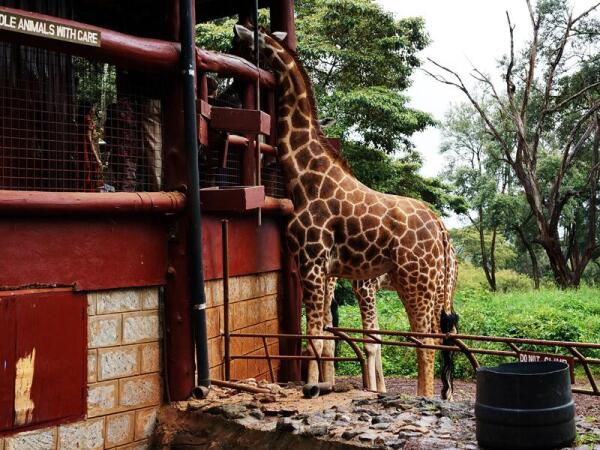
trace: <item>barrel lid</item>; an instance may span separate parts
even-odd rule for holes
[[[565,362],[559,361],[543,361],[541,362],[526,362],[504,363],[494,367],[481,367],[476,370],[479,372],[491,372],[493,373],[510,375],[537,376],[545,374],[550,374],[568,370],[568,366]]]

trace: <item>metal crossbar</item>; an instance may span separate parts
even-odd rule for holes
[[[361,367],[363,386],[367,386],[366,371],[366,359],[358,344],[375,344],[408,347],[420,349],[445,350],[464,353],[475,371],[480,366],[476,354],[519,358],[521,350],[520,345],[531,345],[564,348],[573,355],[576,363],[580,364],[583,368],[591,389],[571,388],[574,393],[600,396],[600,390],[594,377],[590,366],[595,365],[600,366],[600,358],[585,357],[580,349],[600,349],[600,343],[576,342],[492,336],[473,335],[456,333],[429,333],[347,328],[326,328],[329,335],[239,333],[228,333],[229,338],[225,345],[230,345],[230,339],[261,338],[265,344],[265,355],[230,355],[229,348],[225,351],[231,356],[224,362],[227,367],[232,360],[266,359],[272,368],[272,360],[315,360],[319,362],[324,361],[354,361],[359,363]],[[332,340],[346,342],[355,353],[356,357],[327,357],[315,355],[313,347],[313,355],[288,355],[270,354],[266,345],[267,339],[291,339],[308,341],[309,345],[316,340]],[[511,350],[498,350],[467,346],[463,341],[469,341],[506,344]],[[452,342],[453,345],[431,344],[426,343],[417,338],[427,338]],[[406,340],[385,340],[372,335],[403,338]],[[367,337],[353,337],[352,334],[361,334]],[[547,355],[563,356],[549,351]],[[272,369],[270,373],[273,382],[275,381]],[[230,368],[226,367],[227,374]]]

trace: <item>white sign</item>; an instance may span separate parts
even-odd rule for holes
[[[101,46],[101,34],[99,31],[67,25],[47,20],[17,14],[0,9],[0,30],[5,30],[14,32],[39,36],[84,45],[99,47]]]

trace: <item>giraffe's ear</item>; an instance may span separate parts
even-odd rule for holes
[[[249,43],[253,43],[254,41],[253,32],[244,26],[237,23],[234,27],[234,32],[235,36],[241,40],[243,42]]]
[[[281,41],[285,41],[285,38],[286,40],[288,34],[287,32],[277,31],[275,32],[273,32],[272,35]]]
[[[324,129],[332,126],[336,123],[336,119],[331,117],[326,118],[320,119],[318,121],[322,128],[324,128]]]

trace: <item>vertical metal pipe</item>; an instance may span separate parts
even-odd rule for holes
[[[188,196],[190,224],[191,292],[192,313],[194,318],[194,333],[196,348],[197,384],[201,386],[210,386],[206,317],[206,301],[204,289],[204,279],[202,255],[201,216],[199,185],[198,140],[196,114],[196,91],[195,81],[196,65],[194,36],[195,32],[192,0],[181,0],[180,5],[181,19],[180,23],[184,118],[185,126],[185,140],[187,149],[188,179]]]
[[[255,0],[253,9],[254,37],[254,62],[257,68],[260,68],[259,30],[258,13],[259,6],[258,4],[258,0]],[[255,166],[256,173],[255,177],[257,186],[262,184],[261,175],[261,155],[260,151],[261,135],[257,134],[255,137],[255,158],[256,168]],[[258,112],[261,108],[260,71],[256,81],[255,92],[255,97],[256,103],[255,107]],[[260,226],[262,222],[262,212],[259,207],[257,213],[258,225]]]
[[[226,381],[230,381],[230,368],[231,364],[230,349],[230,336],[229,313],[229,257],[228,220],[222,220],[222,256],[223,278],[223,290],[224,312],[223,318],[224,330],[224,373]]]

